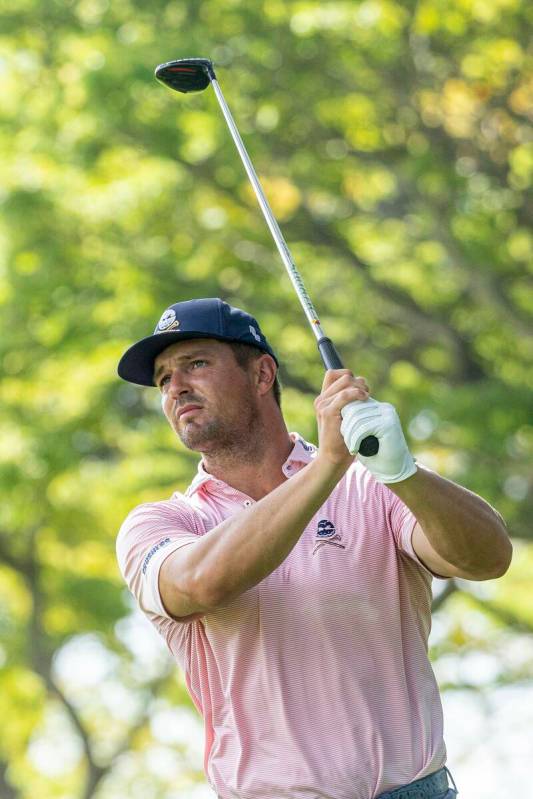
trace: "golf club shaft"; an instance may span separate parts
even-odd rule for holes
[[[325,335],[313,305],[304,285],[302,278],[293,261],[288,247],[269,205],[258,178],[214,73],[211,66],[209,77],[217,99],[262,211],[292,283],[316,338],[320,354],[326,369],[343,369],[343,363],[332,341]],[[362,440],[359,449],[360,454],[366,456],[375,455],[379,450],[379,442],[377,438],[371,435]]]
[[[317,313],[305,288],[302,278],[293,261],[289,250],[282,233],[273,214],[238,130],[217,80],[211,76],[211,83],[233,139],[253,188],[257,199],[286,269],[317,340],[319,348],[326,369],[336,369],[343,368],[342,362],[331,340],[327,338],[320,324]]]

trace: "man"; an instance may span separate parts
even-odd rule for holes
[[[205,772],[219,799],[443,799],[457,794],[448,784],[440,698],[428,657],[432,575],[480,580],[504,575],[511,561],[511,547],[501,516],[478,496],[413,462],[393,406],[370,399],[367,381],[346,369],[327,371],[316,405],[319,449],[286,429],[279,403],[278,360],[253,317],[215,298],[176,303],[163,313],[154,334],[133,345],[120,360],[119,373],[126,381],[159,387],[164,414],[185,446],[202,454],[197,474],[185,494],[175,492],[170,500],[140,505],[125,520],[116,543],[121,572],[144,613],[159,631],[183,670],[192,699],[205,721]],[[362,438],[376,434],[381,447],[374,457],[353,457]]]

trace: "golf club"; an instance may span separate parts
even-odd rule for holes
[[[156,67],[155,76],[160,82],[177,91],[184,93],[204,91],[211,83],[223,114],[273,238],[317,341],[318,347],[325,369],[339,369],[344,367],[333,343],[325,334],[302,279],[294,263],[288,247],[270,207],[217,80],[212,63],[208,58],[189,58],[166,62]],[[374,436],[367,436],[361,443],[359,451],[363,456],[374,456],[379,450],[379,440]]]

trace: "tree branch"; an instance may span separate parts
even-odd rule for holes
[[[30,553],[28,586],[33,598],[33,612],[30,619],[28,640],[29,648],[28,658],[35,671],[42,679],[49,692],[57,697],[63,705],[81,740],[89,772],[83,794],[83,799],[88,799],[93,794],[88,792],[88,787],[98,782],[102,775],[102,769],[94,762],[89,737],[75,708],[55,683],[52,677],[52,654],[47,646],[47,638],[42,621],[44,600],[39,584],[39,565],[35,557],[35,546],[30,546]]]
[[[0,759],[0,799],[20,799],[21,795],[20,791],[11,784],[7,779],[7,773],[9,766],[8,762]]]
[[[507,609],[500,606],[488,600],[479,597],[473,594],[468,593],[469,598],[484,611],[489,613],[504,624],[516,632],[529,634],[533,634],[533,623],[519,617]]]
[[[4,532],[0,532],[0,559],[4,561],[7,565],[15,571],[25,574],[28,574],[28,563],[25,559],[17,557],[13,554],[8,545],[8,534]]]
[[[173,672],[174,664],[171,662],[165,672],[160,676],[143,687],[146,696],[142,711],[137,720],[129,729],[121,744],[117,749],[107,764],[103,767],[96,766],[92,763],[83,794],[81,799],[96,799],[96,792],[100,783],[111,770],[119,757],[130,749],[136,735],[144,726],[150,714],[150,706],[153,698],[165,684]]]
[[[453,578],[448,580],[445,587],[438,596],[434,597],[431,608],[433,614],[434,613],[439,610],[452,595],[460,590],[457,584]]]
[[[367,284],[379,295],[391,301],[393,308],[401,309],[404,318],[409,319],[410,323],[415,322],[422,332],[427,340],[445,340],[452,347],[461,366],[461,380],[466,378],[470,381],[475,381],[484,377],[485,373],[473,355],[467,342],[446,321],[442,319],[432,310],[431,314],[423,309],[407,294],[394,287],[377,281],[372,277],[370,267],[360,259],[340,236],[335,238],[322,226],[315,223],[309,225],[308,236],[309,240],[313,240],[317,243],[340,252],[347,262],[360,273]]]

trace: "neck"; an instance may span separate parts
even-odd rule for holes
[[[205,470],[214,477],[219,479],[257,501],[287,480],[282,471],[282,467],[294,446],[282,417],[277,424],[259,426],[248,435],[246,448],[239,442],[235,449],[226,447],[222,451],[203,453],[203,462]]]

